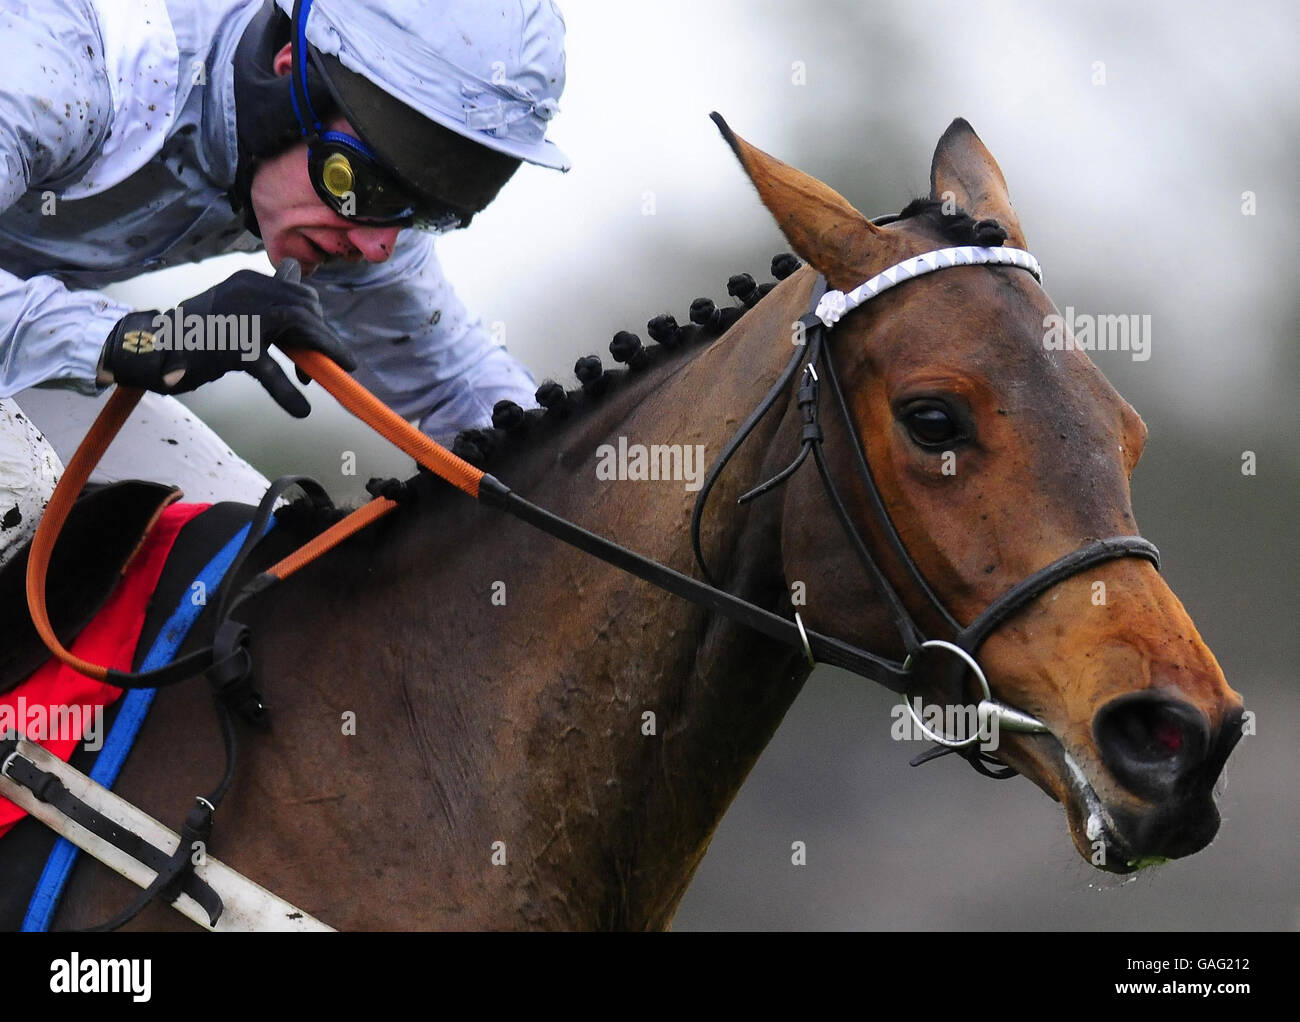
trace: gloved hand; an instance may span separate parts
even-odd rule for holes
[[[307,348],[321,351],[350,372],[357,366],[325,319],[316,292],[308,285],[243,269],[221,283],[163,314],[155,310],[130,313],[117,323],[106,342],[100,360],[100,380],[169,394],[186,393],[235,369],[252,374],[286,411],[299,419],[308,415],[311,407],[268,352],[270,343],[283,348]]]

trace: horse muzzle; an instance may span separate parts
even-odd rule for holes
[[[1207,846],[1217,834],[1221,819],[1214,799],[1214,788],[1226,761],[1241,736],[1242,709],[1234,706],[1214,728],[1200,709],[1161,690],[1145,690],[1120,696],[1103,706],[1094,717],[1093,736],[1106,779],[1098,779],[1102,794],[1068,750],[1059,749],[1071,797],[1064,799],[1076,847],[1091,864],[1108,872],[1128,873],[1147,866],[1193,854]]]

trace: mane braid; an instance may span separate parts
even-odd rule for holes
[[[521,455],[555,434],[555,429],[602,402],[602,398],[645,370],[684,357],[700,340],[713,340],[722,335],[769,292],[804,264],[793,253],[782,253],[772,258],[771,272],[775,280],[759,285],[749,273],[734,274],[728,281],[728,293],[738,304],[720,307],[709,298],[698,298],[690,304],[689,323],[681,327],[670,313],[656,316],[647,323],[647,332],[654,343],[645,346],[636,334],[618,330],[609,346],[612,356],[628,368],[605,371],[598,355],[582,356],[574,366],[580,386],[570,390],[548,378],[538,388],[535,396],[540,408],[524,409],[513,401],[499,401],[493,408],[493,427],[465,430],[458,434],[450,447],[454,454],[483,469],[507,456]],[[406,480],[371,478],[365,487],[371,495],[428,506],[447,497],[452,487],[420,465],[415,475]],[[276,517],[306,539],[339,519],[353,508],[317,509],[308,498],[300,498],[276,511]],[[379,547],[400,515],[387,516],[345,542],[349,545],[362,541]]]
[[[689,305],[689,323],[682,327],[670,313],[657,316],[647,322],[647,332],[654,343],[644,345],[638,335],[626,330],[617,331],[608,347],[614,358],[628,368],[606,371],[598,355],[586,355],[576,361],[574,372],[581,386],[568,390],[552,379],[544,380],[535,395],[540,408],[526,410],[513,401],[499,401],[493,408],[493,427],[466,430],[457,435],[451,447],[453,453],[481,469],[496,462],[508,449],[512,454],[528,442],[550,434],[551,428],[593,407],[622,384],[647,369],[679,357],[699,341],[713,340],[722,335],[774,288],[778,282],[793,274],[803,263],[791,253],[780,253],[771,260],[772,282],[759,285],[749,273],[738,273],[727,279],[728,294],[737,304],[720,306],[707,297],[697,298]]]
[[[1005,243],[1008,233],[995,219],[977,220],[969,213],[959,207],[953,208],[952,212],[945,212],[945,201],[931,198],[916,198],[907,204],[899,214],[899,219],[917,219],[924,220],[946,239],[959,246],[997,247]]]

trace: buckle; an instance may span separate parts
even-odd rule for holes
[[[252,686],[253,664],[248,645],[251,640],[251,631],[246,625],[229,618],[220,625],[213,640],[213,664],[203,672],[214,694],[229,708],[254,725],[264,728],[268,724],[266,708],[261,696]]]

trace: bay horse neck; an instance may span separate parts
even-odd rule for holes
[[[419,785],[431,817],[413,821],[440,852],[433,880],[441,903],[461,898],[456,922],[482,926],[661,927],[668,924],[718,822],[810,671],[797,652],[728,622],[448,491],[390,522],[384,542],[345,547],[257,609],[265,677],[309,677],[316,698],[332,706],[356,701],[357,667],[370,665],[383,742],[374,752],[399,788]],[[528,449],[488,466],[501,480],[542,506],[682,571],[693,571],[688,525],[694,495],[679,481],[600,481],[595,470],[602,443],[701,445],[709,462],[779,374],[790,357],[791,323],[806,311],[809,276],[800,273],[751,309],[723,338],[613,387],[603,400]],[[788,605],[779,551],[780,501],[735,507],[735,496],[758,478],[783,416],[773,413],[734,460],[713,495],[705,526],[705,546],[724,586],[773,610]],[[511,867],[488,875],[501,896],[481,903],[485,849],[504,841]],[[361,827],[381,810],[366,806],[339,827]],[[275,714],[279,732],[291,729],[286,707]],[[287,684],[277,681],[269,697],[282,705]],[[416,917],[416,925],[448,925],[446,917]],[[322,768],[337,774],[341,762],[333,755]]]

